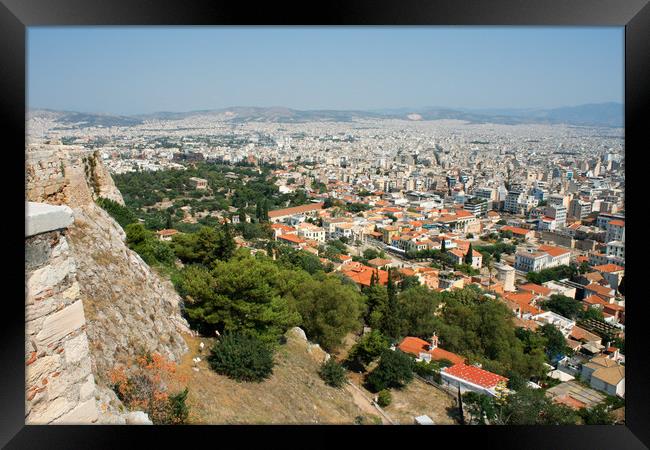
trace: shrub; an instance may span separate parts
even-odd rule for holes
[[[174,380],[183,381],[176,373],[176,365],[158,354],[146,353],[136,359],[135,363],[128,370],[123,366],[114,369],[109,372],[109,378],[112,386],[118,397],[129,410],[141,410],[147,413],[154,425],[177,424],[185,424],[189,415],[189,409],[185,402],[189,391],[187,387],[182,391],[170,396],[167,390],[167,382]]]
[[[189,392],[187,386],[183,391],[169,397],[169,401],[170,405],[172,423],[177,424],[185,424],[189,415],[189,409],[186,403],[187,396]]]
[[[320,377],[330,386],[338,388],[342,386],[346,380],[346,376],[345,369],[332,358],[331,358],[324,362],[321,366],[319,373]]]
[[[385,407],[391,404],[392,398],[390,391],[383,389],[385,390],[381,390],[378,394],[377,400],[377,404],[381,407]]]
[[[273,359],[271,350],[257,338],[246,334],[233,333],[226,334],[212,347],[208,362],[214,371],[239,381],[248,381],[259,382],[269,377],[272,373]]]

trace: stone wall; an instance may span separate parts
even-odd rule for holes
[[[95,380],[91,370],[91,361],[86,330],[87,326],[80,294],[80,287],[76,278],[77,268],[68,243],[65,229],[46,230],[41,227],[43,232],[25,237],[26,267],[26,404],[25,418],[27,424],[67,423],[95,423],[98,419],[98,411],[95,396]],[[72,211],[65,207],[50,207],[50,213],[72,220]]]

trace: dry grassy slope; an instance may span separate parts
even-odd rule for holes
[[[276,364],[271,378],[261,383],[241,383],[217,374],[210,370],[205,358],[209,346],[214,342],[210,339],[190,337],[186,338],[190,350],[184,357],[179,369],[180,375],[186,377],[190,392],[188,399],[190,407],[191,423],[202,424],[240,424],[244,423],[301,424],[353,424],[356,416],[364,416],[364,423],[373,423],[374,418],[362,411],[355,403],[348,391],[327,386],[320,378],[317,372],[324,355],[318,351],[309,352],[307,342],[289,333],[287,341],[276,354]],[[192,371],[192,358],[198,355],[203,359],[199,364],[200,372]],[[204,342],[206,346],[203,356],[198,353],[199,342]]]

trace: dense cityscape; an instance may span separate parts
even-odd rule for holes
[[[91,154],[107,169],[121,195],[113,198],[96,189],[93,198],[125,229],[125,243],[162,277],[171,280],[184,303],[183,313],[191,329],[191,377],[210,371],[243,382],[268,379],[272,369],[228,367],[229,349],[266,344],[273,355],[284,332],[303,334],[310,350],[315,345],[325,355],[318,374],[327,387],[348,390],[363,413],[354,417],[354,423],[523,424],[624,423],[625,383],[625,164],[623,128],[593,125],[448,119],[430,120],[417,113],[388,117],[359,113],[352,117],[317,117],[284,108],[234,108],[210,112],[170,113],[133,118],[34,110],[28,114],[28,154]],[[203,421],[231,420],[209,414],[189,382],[190,408],[201,409]],[[215,340],[219,341],[204,358],[204,346]],[[118,396],[128,408],[128,397],[117,389]],[[299,291],[286,290],[294,283]]]

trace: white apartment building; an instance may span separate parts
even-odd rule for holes
[[[298,231],[298,235],[305,239],[314,240],[325,243],[326,238],[326,231],[322,228],[307,222],[304,222],[296,227]]]
[[[515,262],[515,269],[526,272],[543,270],[544,269],[570,264],[570,251],[557,247],[546,245],[542,245],[536,250],[531,249],[527,251],[521,251],[516,253]]]

